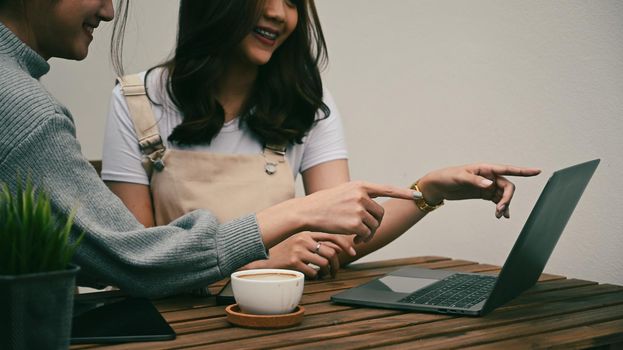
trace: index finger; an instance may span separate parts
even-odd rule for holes
[[[410,189],[389,185],[382,185],[371,183],[364,182],[363,185],[364,190],[366,191],[371,198],[382,197],[387,197],[401,199],[413,200],[414,196],[414,191]]]
[[[520,176],[528,177],[537,175],[541,173],[541,170],[537,168],[524,167],[520,167],[508,165],[489,165],[489,170],[497,175],[501,175]]]

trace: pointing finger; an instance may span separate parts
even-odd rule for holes
[[[527,177],[534,176],[540,174],[542,170],[535,168],[521,167],[506,165],[487,165],[488,170],[498,175],[522,176]]]
[[[402,199],[412,200],[414,197],[414,191],[410,189],[395,186],[387,185],[381,185],[370,183],[365,182],[361,184],[370,197],[374,198],[379,197],[389,197],[393,198]]]

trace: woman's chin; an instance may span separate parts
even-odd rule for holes
[[[64,58],[65,59],[80,61],[85,59],[87,57],[88,53],[88,45],[84,46],[80,45],[82,46],[75,46],[61,52],[58,52],[52,55],[52,57]]]
[[[254,65],[259,66],[261,66],[267,64],[270,60],[270,56],[269,58],[263,59],[253,59],[249,61]]]
[[[247,55],[247,58],[250,63],[254,65],[260,66],[264,65],[269,62],[272,56],[272,53],[264,52],[260,52],[260,53],[249,55]]]

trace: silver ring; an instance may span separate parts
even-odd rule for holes
[[[315,248],[315,254],[319,254],[319,251],[321,246],[321,242],[317,242],[317,244]]]

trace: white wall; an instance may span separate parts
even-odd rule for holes
[[[518,187],[511,210],[511,220],[495,220],[493,206],[483,201],[452,202],[427,217],[402,238],[364,260],[374,260],[417,255],[440,255],[495,264],[502,264],[551,171],[597,157],[603,160],[545,269],[549,272],[604,282],[623,284],[623,180],[623,154],[623,1],[500,1],[316,0],[329,46],[330,65],[325,74],[325,84],[330,88],[343,115],[351,157],[353,178],[407,186],[427,171],[444,166],[479,161],[508,163],[541,167],[545,173],[537,178],[515,180]],[[103,128],[113,76],[108,61],[108,33],[106,27],[98,32],[88,60],[80,63],[52,60],[52,71],[43,81],[73,111],[84,153],[92,159],[100,158]],[[165,58],[174,42],[177,0],[135,1],[127,39],[128,71],[140,70]]]

